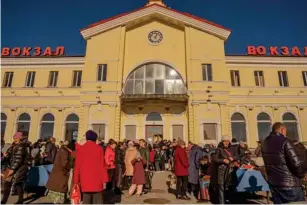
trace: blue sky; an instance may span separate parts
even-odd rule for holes
[[[85,52],[85,42],[80,34],[80,30],[90,24],[103,19],[144,6],[147,0],[54,0],[50,1],[38,0],[2,0],[1,25],[1,33],[2,47],[19,47],[28,46],[33,47],[37,46],[44,47],[50,46],[54,48],[61,45],[65,46],[66,55],[83,55]],[[281,46],[297,46],[302,49],[307,43],[307,0],[163,0],[170,7],[177,10],[190,13],[222,25],[227,28],[231,28],[232,32],[225,46],[227,54],[245,54],[247,45],[261,45],[268,46],[272,45]]]

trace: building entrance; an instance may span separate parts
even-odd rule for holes
[[[162,135],[163,137],[163,125],[146,125],[146,140],[151,144],[153,143],[155,139],[154,136],[157,135]]]

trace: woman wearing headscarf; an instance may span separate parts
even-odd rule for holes
[[[126,170],[125,175],[128,182],[128,187],[131,183],[131,180],[133,176],[133,166],[131,162],[136,158],[136,155],[137,151],[135,147],[134,148],[134,143],[133,141],[129,141],[128,143],[128,147],[125,154],[125,164]]]
[[[234,149],[231,146],[229,137],[225,136],[224,136],[219,144],[212,162],[212,167],[210,185],[210,194],[212,202],[212,203],[217,204],[224,204],[225,202],[225,187],[226,187],[229,180],[230,166],[237,160],[237,156]]]
[[[5,178],[3,184],[3,190],[2,188],[3,194],[1,204],[5,204],[7,201],[9,197],[12,185],[13,184],[14,184],[18,194],[18,199],[17,204],[19,204],[23,203],[23,199],[24,191],[23,185],[27,178],[28,168],[31,162],[30,159],[30,151],[29,146],[25,143],[23,133],[21,132],[16,132],[13,137],[13,144],[12,146],[5,155],[5,157],[7,157],[9,161],[8,167],[3,174],[5,175]]]

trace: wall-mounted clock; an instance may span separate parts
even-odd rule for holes
[[[157,45],[161,43],[163,39],[163,34],[159,31],[156,30],[149,32],[148,37],[149,42],[154,45]]]

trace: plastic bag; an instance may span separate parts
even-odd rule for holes
[[[75,184],[72,189],[71,192],[71,203],[74,204],[80,204],[81,200],[81,193],[80,188],[78,184]]]

